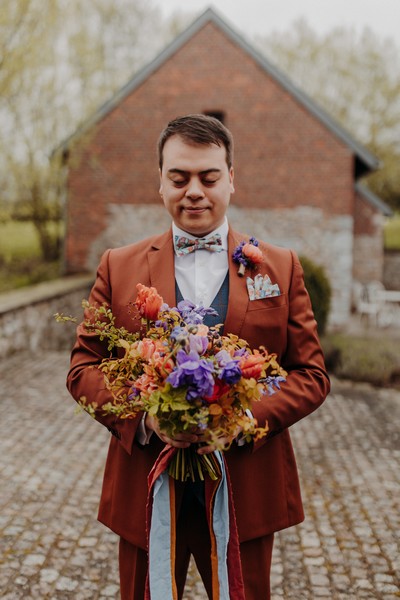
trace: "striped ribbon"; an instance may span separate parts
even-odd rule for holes
[[[167,472],[168,465],[177,449],[167,446],[159,456],[149,476],[149,492],[147,510],[147,522],[149,557],[149,567],[146,587],[145,600],[178,600],[175,578],[175,553],[176,531],[175,496],[175,480],[170,477]],[[217,451],[217,456],[221,466],[222,478],[214,482],[206,475],[205,482],[206,513],[210,531],[211,545],[212,595],[213,600],[245,600],[240,558],[239,544],[231,489],[228,472],[223,454]]]

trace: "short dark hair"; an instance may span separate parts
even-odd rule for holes
[[[224,146],[226,151],[226,161],[229,169],[233,162],[233,138],[231,132],[217,119],[208,115],[198,114],[191,114],[171,120],[161,133],[158,142],[158,150],[159,166],[162,170],[163,162],[163,151],[165,144],[169,138],[176,135],[181,137],[186,142],[190,144],[204,144],[202,145],[215,144],[218,146]]]

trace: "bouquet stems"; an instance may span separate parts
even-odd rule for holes
[[[169,475],[176,480],[184,482],[188,480],[193,482],[198,481],[204,481],[205,475],[208,475],[213,480],[221,479],[221,471],[218,459],[213,453],[204,455],[198,454],[196,450],[197,446],[191,446],[188,448],[182,449],[178,449],[171,461],[168,470]]]

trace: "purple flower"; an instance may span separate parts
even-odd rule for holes
[[[190,351],[194,351],[198,353],[199,355],[203,355],[206,351],[207,350],[209,341],[207,337],[205,336],[196,335],[190,334],[189,337],[189,345]]]
[[[171,332],[170,336],[172,340],[179,344],[183,346],[187,346],[189,334],[186,328],[178,326],[176,326]]]
[[[187,353],[183,350],[179,350],[176,356],[177,361],[177,365],[173,371],[168,377],[166,381],[176,388],[181,387],[187,387],[186,399],[189,401],[211,395],[214,387],[214,377],[213,379],[214,366],[212,362],[208,360],[200,358],[197,352],[193,351]]]
[[[210,308],[206,308],[201,305],[197,305],[192,302],[188,300],[184,300],[178,303],[177,309],[182,319],[184,320],[186,324],[190,324],[197,325],[202,323],[205,316],[208,315],[217,316],[218,314],[214,309]]]
[[[219,374],[220,379],[231,385],[238,382],[242,376],[239,364],[239,359],[233,359],[229,353],[224,350],[222,350],[216,354],[218,365],[221,369],[220,376]]]
[[[241,357],[245,356],[249,354],[249,351],[245,348],[241,348],[237,350],[235,350],[234,355],[234,357]]]
[[[261,380],[264,384],[265,383],[268,395],[273,395],[276,391],[281,389],[280,387],[280,383],[286,381],[286,378],[282,376],[267,376],[266,378]]]
[[[247,265],[247,261],[245,257],[244,257],[242,253],[242,249],[246,242],[242,241],[234,250],[232,257],[235,263],[239,263],[242,264]]]

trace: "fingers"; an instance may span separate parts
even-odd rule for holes
[[[198,443],[198,436],[191,434],[177,434],[173,439],[160,431],[159,433],[156,432],[160,439],[165,442],[165,443],[177,448],[186,448],[193,444]]]
[[[158,419],[147,414],[146,416],[145,423],[146,428],[155,432],[158,437],[166,444],[168,444],[176,448],[187,448],[192,444],[203,444],[197,449],[197,453],[201,455],[209,454],[217,450],[227,450],[231,447],[232,442],[237,436],[241,430],[240,426],[235,433],[229,436],[222,436],[211,442],[208,436],[201,431],[197,429],[193,432],[186,432],[177,434],[173,437],[171,437],[161,430]]]
[[[157,419],[147,414],[145,421],[145,426],[150,430],[154,431],[159,438],[165,443],[177,448],[188,448],[191,444],[199,442],[199,436],[193,433],[183,433],[177,434],[172,438],[170,437],[160,429],[159,423]]]

